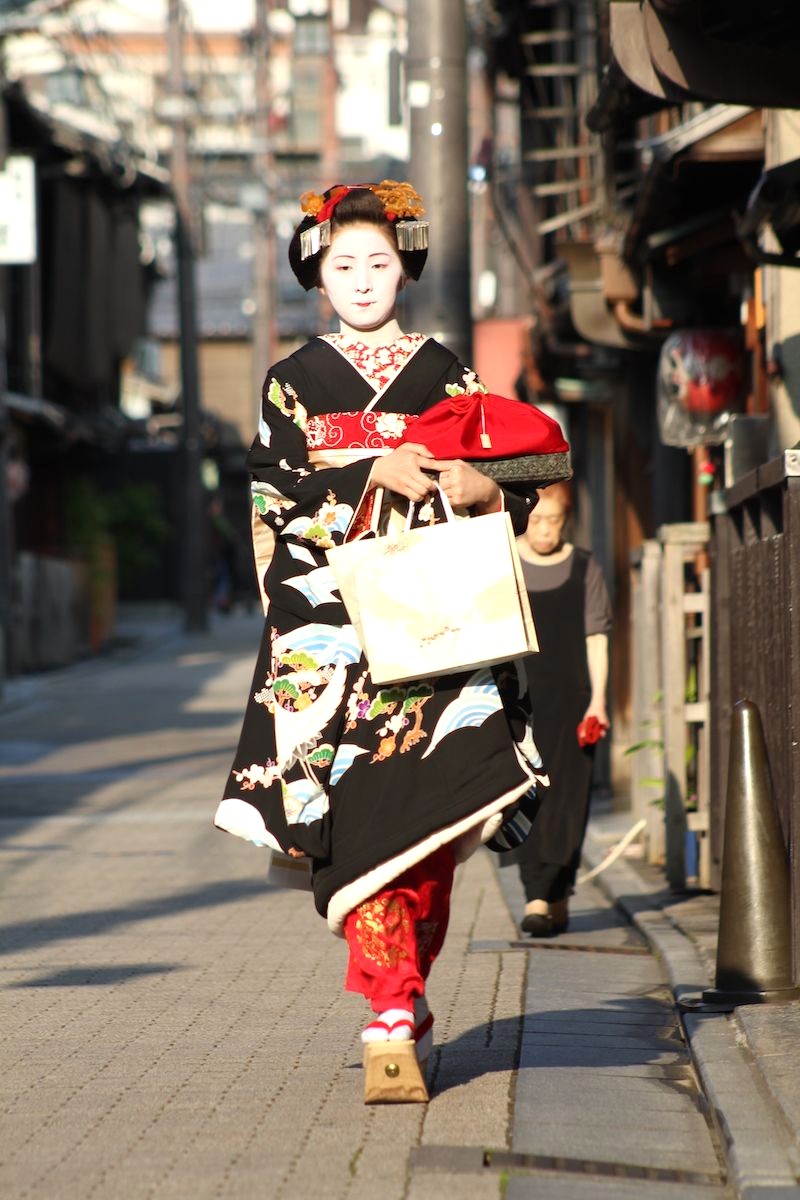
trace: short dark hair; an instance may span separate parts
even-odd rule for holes
[[[539,498],[551,498],[559,502],[563,506],[566,518],[571,514],[573,507],[573,495],[571,485],[565,481],[558,481],[545,487],[537,489]]]
[[[391,221],[387,218],[383,202],[370,190],[364,187],[351,189],[336,205],[331,218],[331,236],[344,227],[355,224],[371,224],[388,234],[398,253],[406,275],[415,280],[419,279],[427,257],[427,250],[400,250],[397,245],[397,221]],[[320,267],[327,248],[323,248],[305,259],[301,258],[300,236],[304,231],[313,227],[317,222],[315,216],[306,215],[296,228],[289,246],[288,256],[292,270],[303,288],[308,291],[320,285]],[[322,195],[326,201],[335,189],[331,188]]]

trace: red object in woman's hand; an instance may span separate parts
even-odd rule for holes
[[[595,744],[599,741],[606,731],[608,726],[600,721],[596,716],[590,716],[580,722],[577,728],[577,737],[579,746],[584,747]]]

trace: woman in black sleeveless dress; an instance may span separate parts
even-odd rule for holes
[[[516,853],[527,901],[521,929],[532,936],[554,936],[568,927],[568,899],[574,887],[588,815],[594,746],[580,747],[576,733],[580,721],[593,716],[607,729],[606,695],[610,606],[600,566],[588,551],[576,548],[562,538],[571,505],[570,488],[565,484],[556,484],[539,492],[539,503],[530,516],[526,532],[518,540],[527,590],[530,595],[541,651],[525,660],[536,738],[551,783],[537,814],[529,840]]]

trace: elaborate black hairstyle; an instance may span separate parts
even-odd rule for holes
[[[320,267],[325,249],[329,246],[334,232],[350,224],[373,224],[388,234],[396,247],[406,275],[415,280],[419,278],[427,258],[428,238],[428,223],[418,219],[424,212],[420,197],[409,184],[386,180],[379,184],[335,185],[320,195],[306,193],[300,200],[306,214],[295,230],[289,248],[289,259],[292,270],[306,292],[320,285]]]

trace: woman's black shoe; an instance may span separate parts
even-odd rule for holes
[[[539,913],[532,913],[524,915],[520,927],[521,931],[533,937],[539,937],[544,938],[554,936],[554,925],[553,918],[547,913],[543,914]]]

